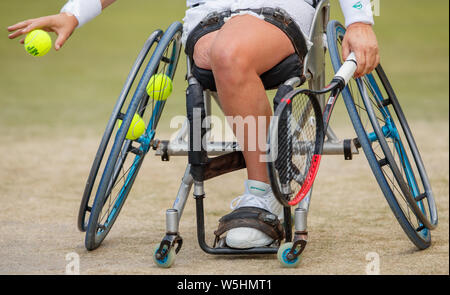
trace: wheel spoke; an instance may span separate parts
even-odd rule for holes
[[[423,199],[427,198],[426,194],[420,194],[421,187],[425,187],[421,165],[415,162],[420,158],[410,145],[409,131],[403,130],[407,126],[405,118],[398,118],[403,115],[393,90],[380,64],[373,72],[357,79],[352,79],[342,93],[350,116],[361,145],[370,163],[371,168],[388,202],[398,221],[407,235],[418,248],[425,249],[430,245],[430,239],[429,230],[423,226],[422,222],[424,214],[419,211],[414,202],[418,202],[419,207],[423,212],[430,211],[430,205],[426,208]],[[327,27],[328,46],[333,67],[336,72],[343,63],[342,56],[342,42],[346,28],[336,21],[330,21]],[[411,195],[417,198],[411,201]],[[405,136],[408,141],[403,143]]]

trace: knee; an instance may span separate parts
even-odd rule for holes
[[[245,77],[254,72],[254,68],[252,68],[251,57],[242,45],[233,43],[225,44],[222,42],[216,42],[211,47],[209,53],[209,57],[212,69],[217,80],[218,79],[226,81],[228,83],[239,83],[239,81],[243,81]]]

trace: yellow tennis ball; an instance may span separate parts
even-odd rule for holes
[[[52,41],[50,35],[46,32],[42,30],[38,29],[32,31],[28,33],[24,41],[24,46],[27,52],[32,55],[35,56],[42,56],[48,53],[48,52],[52,46]]]
[[[145,123],[143,119],[137,114],[136,113],[133,117],[132,121],[126,135],[126,139],[132,140],[136,140],[137,139],[144,134],[145,130]],[[122,120],[118,120],[118,125],[119,129],[122,123]]]
[[[167,75],[163,74],[156,74],[151,77],[149,82],[146,88],[149,97],[155,100],[162,101],[167,99],[171,93],[173,89],[173,87],[172,80]]]

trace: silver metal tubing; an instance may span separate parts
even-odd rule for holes
[[[342,141],[334,142],[326,141],[324,144],[322,155],[344,155],[344,142]],[[351,150],[352,154],[359,154],[359,152],[355,145],[353,141],[350,142]]]
[[[211,111],[211,92],[209,90],[205,90],[203,96],[204,96],[204,100],[206,116],[207,117],[211,116],[212,112]]]
[[[178,218],[178,211],[175,209],[167,209],[166,212],[166,232],[170,234],[177,234],[178,232],[178,223],[179,225]]]
[[[295,211],[294,215],[295,221],[295,226],[294,224],[295,231],[306,231],[307,229],[307,215],[308,211],[302,208],[296,208]]]
[[[192,74],[191,71],[191,64],[189,59],[188,57],[186,61],[187,73],[187,80],[189,84],[191,84],[190,81],[191,83],[191,78],[194,78],[195,79]]]
[[[205,194],[204,190],[204,186],[203,182],[195,181],[194,182],[194,196],[203,196]]]
[[[303,200],[298,204],[298,208],[305,209],[303,210],[309,211],[309,207],[311,200],[313,188],[311,186],[311,188]]]
[[[192,177],[190,174],[190,164],[187,165],[187,166],[178,191],[177,196],[173,204],[172,209],[173,209],[177,210],[178,214],[178,220],[180,220],[186,204],[188,197],[189,194],[191,190],[193,182],[194,182]]]
[[[213,156],[222,155],[230,152],[242,150],[236,142],[209,142],[206,148],[207,154]],[[177,142],[169,142],[167,148],[167,152],[169,156],[187,156],[189,148],[187,141],[179,141]],[[163,153],[165,143],[161,142],[157,149],[155,153],[156,156],[161,156]]]
[[[313,44],[305,58],[303,75],[309,80],[309,89],[316,90],[322,89],[325,85],[325,55],[324,53],[325,49],[323,35],[325,33],[327,22],[329,18],[329,7],[330,5],[328,0],[322,0],[317,8],[312,23],[313,25],[310,31],[309,39]],[[318,96],[322,108],[323,110],[325,103],[325,98],[323,94]]]
[[[301,80],[299,77],[295,77],[288,79],[284,84],[284,85],[291,86],[294,88],[298,86],[300,84]]]
[[[242,150],[236,142],[209,142],[206,148],[208,155],[215,156],[221,155],[232,152]],[[188,153],[188,143],[182,139],[181,140],[169,142],[167,148],[167,152],[169,156],[186,156]],[[323,155],[344,155],[344,142],[341,140],[337,141],[325,141],[323,149]],[[155,153],[156,156],[161,156],[166,147],[164,146],[168,143],[161,142],[158,147]],[[359,154],[358,150],[351,140],[351,148],[352,154]]]

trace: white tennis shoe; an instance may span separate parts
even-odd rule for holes
[[[236,209],[242,207],[256,207],[264,209],[278,216],[281,223],[283,220],[283,207],[276,199],[271,189],[270,185],[262,182],[251,180],[247,180],[245,183],[245,194],[236,198],[231,203],[231,209]],[[271,237],[256,229],[247,227],[240,227],[229,230],[226,236],[226,243],[229,247],[243,249],[270,245],[274,241]]]

